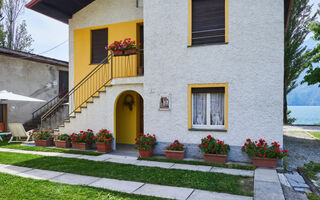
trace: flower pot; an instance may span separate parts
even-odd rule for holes
[[[43,147],[52,146],[52,140],[35,140],[35,146],[39,146]]]
[[[169,150],[165,150],[165,155],[167,159],[171,159],[182,160],[184,159],[185,150],[181,151],[175,151]]]
[[[204,154],[204,160],[207,162],[222,163],[226,163],[227,155],[215,154]]]
[[[153,149],[152,148],[148,150],[139,150],[140,158],[149,158],[153,156]]]
[[[111,152],[112,150],[111,146],[111,142],[108,144],[101,142],[96,142],[96,144],[98,152],[105,152],[103,153]]]
[[[275,168],[277,167],[277,163],[278,159],[266,158],[252,157],[253,165],[260,167],[264,167]]]
[[[138,67],[138,75],[143,75],[144,73],[144,68],[142,67]]]
[[[89,150],[91,148],[91,144],[85,143],[72,143],[72,148],[82,150]]]
[[[55,142],[55,146],[58,148],[70,148],[71,146],[71,142],[69,141],[53,141]]]
[[[130,50],[126,50],[125,49],[124,54],[128,55],[129,54],[136,54],[137,50],[138,49],[128,49]]]
[[[117,50],[118,51],[113,51],[114,56],[118,56],[123,55],[123,51]]]

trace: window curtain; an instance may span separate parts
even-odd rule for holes
[[[211,93],[210,96],[210,106],[211,104],[210,113],[210,124],[213,125],[224,125],[224,93]]]
[[[208,114],[206,113],[207,107],[207,94],[205,93],[194,93],[193,96],[193,124],[196,125],[206,125],[207,119],[206,115]]]

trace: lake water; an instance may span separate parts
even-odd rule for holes
[[[288,110],[292,110],[291,111],[290,117],[293,117],[297,119],[294,123],[295,124],[311,124],[320,123],[320,106],[288,106]]]

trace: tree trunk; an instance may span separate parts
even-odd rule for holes
[[[283,99],[283,124],[288,124],[287,113],[287,89],[286,80],[284,84]]]

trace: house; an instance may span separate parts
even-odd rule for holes
[[[3,90],[26,96],[37,98],[51,102],[49,101],[57,96],[61,96],[68,91],[68,62],[63,61],[29,53],[4,48],[0,48],[0,91]],[[21,123],[26,123],[32,121],[33,116],[35,119],[38,115],[43,114],[45,108],[41,107],[46,103],[24,102],[6,102],[5,105],[4,102],[0,103],[0,132],[7,130],[7,122],[12,123],[16,122]],[[26,124],[26,129],[35,128],[38,124]]]
[[[201,156],[197,146],[202,138],[209,134],[231,145],[231,151],[228,160],[243,161],[247,159],[241,152],[241,147],[247,138],[264,138],[268,141],[277,141],[283,145],[283,136],[282,127],[284,35],[290,0],[261,0],[257,1],[247,0],[115,0],[72,0],[66,1],[42,0],[33,0],[28,3],[27,7],[69,25],[70,56],[69,71],[69,98],[70,112],[69,116],[56,131],[63,133],[72,133],[89,128],[97,131],[102,128],[108,128],[113,132],[116,139],[113,149],[117,149],[117,144],[134,144],[136,135],[140,132],[156,134],[158,141],[155,151],[156,154],[162,154],[166,145],[177,139],[187,145],[187,157],[197,157]],[[124,56],[114,56],[111,52],[106,53],[104,46],[129,37],[141,45],[137,54]],[[44,123],[50,115],[54,115],[54,110],[41,117]]]

